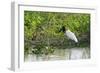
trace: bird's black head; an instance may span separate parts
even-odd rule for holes
[[[65,26],[62,26],[59,32],[64,32],[64,34],[66,30]]]

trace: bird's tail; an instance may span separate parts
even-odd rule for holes
[[[73,40],[77,43],[78,43],[78,39],[76,38]]]

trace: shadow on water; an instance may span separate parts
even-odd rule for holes
[[[55,49],[54,53],[49,55],[41,55],[29,54],[25,55],[25,62],[39,61],[47,61],[60,60],[70,60],[83,59],[89,59],[90,57],[90,48],[69,48],[65,49]]]

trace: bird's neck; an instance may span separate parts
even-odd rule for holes
[[[69,28],[68,30],[64,31],[66,32],[70,32]]]

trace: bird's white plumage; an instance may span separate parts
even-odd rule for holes
[[[76,42],[77,44],[78,40],[75,35],[74,33],[69,30],[68,29],[65,33],[66,36],[70,39]]]

